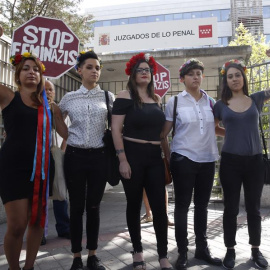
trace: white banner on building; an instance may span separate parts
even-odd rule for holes
[[[156,22],[152,23],[132,24],[116,26],[99,27],[95,27],[94,50],[99,53],[104,52],[121,52],[125,51],[157,49],[189,47],[196,47],[206,45],[213,45],[218,44],[217,25],[217,17],[206,18],[186,20],[168,21]]]

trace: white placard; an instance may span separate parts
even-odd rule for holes
[[[167,48],[196,47],[206,45],[213,45],[218,44],[217,27],[217,17],[212,17],[210,18],[206,18],[186,20],[168,21],[150,23],[134,24],[115,26],[99,27],[95,27],[94,50],[99,53],[106,52],[118,52],[139,50],[163,49]]]

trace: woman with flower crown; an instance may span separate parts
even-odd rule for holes
[[[0,83],[0,107],[2,112],[6,134],[6,138],[0,151],[0,195],[5,208],[7,220],[7,230],[4,242],[4,249],[10,270],[16,270],[20,269],[19,261],[23,240],[24,234],[27,228],[27,239],[26,256],[24,270],[35,269],[33,267],[43,233],[46,215],[46,207],[49,190],[49,175],[51,131],[51,116],[48,103],[44,89],[44,82],[43,75],[45,68],[41,61],[32,53],[28,53],[18,54],[11,57],[11,62],[15,68],[15,81],[19,90],[15,92]],[[63,138],[67,139],[67,128],[64,122],[60,111],[57,105],[53,104],[54,108],[57,131]]]
[[[187,219],[189,207],[193,196],[194,206],[194,221],[195,243],[196,247],[195,258],[203,260],[212,265],[221,265],[221,260],[212,256],[208,247],[207,238],[207,210],[214,179],[215,167],[215,161],[219,158],[215,134],[215,124],[212,109],[215,102],[201,87],[203,76],[204,67],[203,63],[196,59],[192,58],[183,64],[179,69],[180,77],[180,81],[185,84],[185,90],[176,97],[172,97],[167,103],[165,112],[166,118],[162,136],[165,140],[173,127],[174,115],[174,109],[176,113],[174,136],[171,143],[171,156],[168,148],[166,156],[170,157],[170,166],[173,179],[175,195],[175,234],[179,255],[175,267],[177,270],[186,269],[188,262],[188,236]],[[216,133],[221,134],[225,131],[217,125]]]
[[[246,66],[238,60],[231,60],[223,65],[221,72],[223,78],[221,98],[214,106],[214,114],[217,122],[222,121],[226,131],[224,144],[222,148],[220,167],[220,180],[222,185],[224,198],[224,213],[223,218],[224,240],[227,252],[223,261],[223,266],[227,269],[233,269],[235,265],[235,251],[234,246],[236,245],[237,217],[239,210],[239,205],[241,186],[243,185],[248,226],[249,238],[249,243],[251,246],[251,258],[259,268],[267,268],[268,264],[259,249],[261,241],[261,226],[260,203],[262,191],[264,183],[264,166],[262,158],[262,149],[258,127],[259,121],[259,115],[262,110],[264,103],[270,99],[270,89],[249,95],[247,79],[245,72],[247,71]]]
[[[77,59],[76,69],[82,80],[82,86],[76,91],[70,92],[65,95],[60,102],[59,106],[63,114],[69,116],[71,123],[68,129],[69,133],[64,160],[64,169],[70,201],[70,225],[71,247],[74,257],[71,270],[83,270],[83,264],[81,254],[82,249],[83,215],[86,207],[86,230],[87,240],[86,247],[88,250],[87,266],[89,270],[101,270],[105,269],[96,255],[96,251],[98,246],[98,240],[100,217],[99,209],[101,200],[105,189],[107,177],[107,171],[103,169],[107,161],[107,155],[103,140],[104,133],[106,126],[107,116],[107,112],[105,91],[101,89],[98,83],[101,73],[102,63],[93,50],[79,52]],[[112,93],[108,92],[109,106],[111,109],[113,103],[114,97]]]
[[[161,147],[160,134],[165,121],[165,117],[161,107],[161,98],[154,93],[153,75],[157,72],[157,65],[153,57],[148,54],[140,53],[131,58],[126,64],[126,73],[129,77],[126,90],[119,92],[113,107],[112,116],[112,132],[115,148],[120,162],[119,169],[127,200],[126,219],[133,247],[133,269],[146,269],[146,264],[143,255],[143,249],[141,241],[140,213],[144,187],[148,197],[153,216],[153,222],[156,235],[158,252],[160,265],[162,270],[168,270],[173,269],[168,260],[167,253],[167,217],[165,203],[165,175],[164,164],[161,155]]]

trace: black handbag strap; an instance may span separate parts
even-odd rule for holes
[[[251,95],[251,98],[254,102],[256,106],[257,110],[259,114],[259,124],[262,140],[263,146],[264,152],[265,150],[265,156],[266,154],[268,158],[267,150],[266,143],[266,141],[264,135],[263,129],[262,126],[261,115],[260,110],[259,110],[255,101],[253,97]]]
[[[259,123],[261,134],[263,145],[264,150],[266,155],[268,156],[267,152],[266,141],[264,135],[263,129],[262,126],[261,115],[259,115]]]
[[[174,97],[174,101],[173,116],[173,125],[172,134],[172,138],[174,137],[175,133],[176,116],[176,110],[177,106],[178,96],[176,96]]]
[[[112,127],[111,126],[111,112],[109,106],[109,96],[108,91],[104,90],[105,94],[106,102],[107,110],[107,114],[108,128]]]

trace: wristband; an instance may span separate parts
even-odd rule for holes
[[[115,150],[116,152],[116,156],[117,156],[121,153],[125,152],[124,149],[119,149]]]

